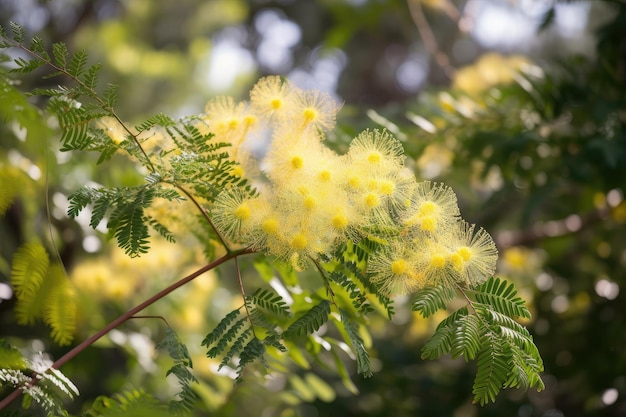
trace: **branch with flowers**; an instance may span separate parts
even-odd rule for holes
[[[240,382],[246,374],[317,362],[334,367],[350,390],[356,391],[341,357],[346,352],[356,360],[358,374],[370,377],[369,315],[379,313],[392,318],[396,296],[410,296],[410,306],[425,318],[442,309],[448,309],[457,295],[465,302],[442,321],[423,349],[423,358],[435,359],[448,354],[478,363],[473,392],[476,403],[493,401],[500,390],[508,387],[541,388],[542,360],[529,332],[515,319],[531,317],[513,284],[494,277],[498,249],[487,231],[462,220],[454,191],[444,184],[418,180],[406,165],[402,143],[384,130],[367,130],[356,136],[342,156],[325,145],[325,135],[333,129],[340,106],[327,94],[313,90],[302,90],[278,75],[263,78],[251,89],[249,101],[238,103],[226,96],[210,100],[204,113],[176,121],[161,113],[132,128],[113,113],[116,95],[110,87],[103,98],[96,92],[98,67],[87,67],[84,55],[69,56],[64,46],[54,45],[50,55],[39,39],[26,46],[19,27],[13,27],[13,38],[2,32],[3,48],[19,48],[31,54],[32,60],[18,59],[16,72],[26,73],[43,64],[73,80],[73,86],[34,92],[51,96],[47,111],[59,118],[63,151],[98,151],[102,163],[116,153],[126,153],[146,174],[145,183],[132,187],[84,187],[71,194],[68,214],[73,218],[90,206],[92,228],[106,220],[110,232],[129,256],[136,257],[148,251],[151,230],[174,242],[174,234],[148,210],[157,199],[177,204],[187,199],[198,211],[194,232],[208,257],[209,264],[135,307],[77,346],[52,366],[56,369],[116,327],[187,282],[229,260],[234,260],[234,277],[241,291],[241,305],[226,315],[202,342],[211,358],[221,358],[220,368],[231,368]],[[250,292],[237,258],[255,253],[254,267],[267,284]],[[42,280],[46,271],[32,278],[28,268],[14,268],[14,283]],[[22,293],[21,305],[35,302],[38,286]],[[0,409],[27,388],[20,384],[0,405]],[[71,341],[71,334],[59,339]],[[32,377],[29,388],[38,382]]]

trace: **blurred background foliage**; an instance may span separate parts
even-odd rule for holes
[[[330,415],[539,416],[626,416],[626,204],[623,199],[626,176],[626,8],[624,1],[488,0],[255,0],[180,0],[175,2],[140,0],[0,0],[1,24],[15,21],[48,42],[65,41],[70,50],[86,49],[92,62],[102,62],[104,82],[120,85],[119,115],[132,123],[160,111],[176,117],[201,112],[208,98],[225,94],[242,98],[262,74],[284,74],[301,87],[326,90],[345,103],[331,145],[342,150],[350,137],[366,127],[384,126],[403,141],[410,163],[420,178],[447,182],[458,194],[464,218],[483,226],[496,238],[501,254],[499,274],[515,281],[535,314],[528,324],[545,361],[545,392],[506,391],[484,409],[470,403],[473,369],[461,360],[421,361],[419,350],[438,322],[413,316],[400,298],[393,325],[374,317],[370,326],[375,375],[367,380],[353,376],[354,388],[318,365],[305,363],[290,373],[234,386],[230,375],[216,372],[217,363],[206,358],[199,344],[218,319],[240,303],[235,279],[228,267],[202,277],[164,299],[144,314],[164,316],[191,350],[196,374],[200,377],[201,415],[318,416]],[[189,206],[163,207],[163,216],[179,221],[167,226],[177,234],[178,244],[155,241],[149,254],[132,261],[108,242],[104,233],[88,228],[88,216],[71,221],[66,217],[67,195],[86,182],[114,185],[135,184],[142,179],[128,160],[118,157],[99,167],[89,154],[59,153],[54,123],[42,117],[36,97],[26,103],[16,90],[59,81],[38,79],[40,72],[13,85],[5,83],[0,94],[2,191],[18,195],[0,222],[0,335],[34,356],[42,351],[54,358],[66,351],[48,340],[46,329],[16,327],[12,311],[14,300],[8,282],[11,255],[21,242],[42,238],[54,258],[57,250],[80,296],[78,340],[82,340],[116,316],[203,263],[203,255],[192,234],[179,224],[194,224]],[[140,387],[167,398],[176,392],[176,381],[164,377],[168,355],[154,351],[165,330],[162,320],[146,318],[131,321],[62,368],[81,390],[81,397],[67,408],[76,413],[98,395],[115,393],[126,387]],[[246,280],[252,288],[258,279],[249,264]]]

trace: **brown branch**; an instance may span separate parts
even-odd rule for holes
[[[571,234],[577,233],[605,219],[609,214],[611,208],[603,208],[591,212],[581,216],[577,215],[572,215],[560,220],[554,220],[535,224],[526,230],[516,231],[503,231],[498,233],[495,237],[496,244],[500,249],[504,249],[520,245],[527,245],[539,242],[547,238],[559,237]]]
[[[112,321],[96,333],[79,344],[72,349],[52,364],[51,368],[58,369],[101,338],[117,327],[133,317],[138,313],[162,298],[206,272],[211,270],[231,259],[238,259],[236,257],[253,252],[249,248],[244,250],[235,252],[230,252],[218,259],[208,264],[157,293]],[[23,388],[19,387],[11,393],[0,402],[0,410],[2,410],[21,395]],[[34,376],[29,386],[33,386],[39,381]]]
[[[451,79],[454,77],[456,70],[450,63],[449,57],[443,52],[440,49],[435,36],[429,23],[423,11],[421,4],[421,0],[408,0],[407,3],[411,17],[415,24],[426,48],[433,57],[436,63],[440,66],[447,77]]]

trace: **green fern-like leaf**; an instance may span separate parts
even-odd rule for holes
[[[201,345],[208,348],[218,341],[227,330],[230,326],[238,317],[241,313],[240,309],[235,309],[226,315],[218,324],[202,341]]]
[[[368,377],[372,375],[369,356],[366,348],[365,348],[363,340],[359,334],[359,325],[349,317],[347,313],[340,309],[340,313],[341,321],[351,344],[356,354],[357,362],[357,372],[365,377]]]
[[[48,270],[49,264],[48,254],[43,246],[36,242],[32,242],[23,245],[17,249],[13,256],[11,275],[11,280],[17,299],[26,303],[31,302],[36,296]]]
[[[452,357],[456,357],[463,356],[466,361],[474,359],[480,349],[481,324],[481,317],[475,314],[463,316],[457,321],[455,326],[452,330],[451,339],[451,351]]]
[[[490,401],[493,402],[501,389],[502,389],[509,378],[509,365],[511,354],[503,340],[498,334],[490,331],[485,331],[480,340],[481,349],[477,357],[477,374],[475,378],[473,387],[474,401],[483,405]]]
[[[224,356],[217,370],[219,370],[228,365],[235,355],[239,355],[243,350],[244,347],[253,335],[251,329],[247,328],[240,334],[231,346]]]
[[[198,397],[191,384],[199,382],[193,374],[191,370],[193,366],[191,357],[185,344],[180,339],[176,333],[170,327],[166,327],[166,337],[157,345],[157,349],[166,349],[169,355],[174,361],[174,365],[166,372],[166,376],[173,375],[177,378],[181,388],[177,394],[178,400],[171,400],[169,408],[173,413],[182,415],[190,413],[194,408],[195,401]]]
[[[66,45],[62,42],[57,42],[52,45],[52,50],[55,64],[61,68],[65,68],[67,64],[67,58],[69,55]]]
[[[255,292],[250,298],[250,301],[258,307],[265,309],[281,317],[290,317],[290,313],[288,305],[281,296],[267,289],[259,288]]]
[[[328,300],[324,300],[314,306],[300,317],[286,329],[282,336],[285,338],[290,338],[300,336],[305,336],[313,333],[319,329],[322,325],[328,321],[328,316],[330,313],[330,303]]]
[[[84,208],[88,205],[95,199],[100,198],[104,198],[97,191],[85,186],[78,189],[72,193],[68,197],[69,202],[68,211],[68,216],[72,218],[76,218]],[[102,217],[104,217],[104,213],[102,213]]]
[[[468,309],[466,306],[460,308],[452,313],[445,319],[441,321],[437,327],[435,332],[427,342],[422,349],[422,359],[437,359],[444,355],[452,352],[453,341],[457,330],[462,320],[464,320],[468,315]],[[459,351],[459,346],[457,341],[457,351]]]
[[[491,305],[497,311],[510,317],[520,317],[530,319],[532,315],[525,305],[525,301],[517,295],[517,291],[513,283],[509,283],[496,277],[492,277],[474,289],[476,290],[475,296],[477,301],[481,303]]]
[[[27,367],[27,363],[25,359],[21,353],[18,349],[7,342],[4,338],[0,338],[0,369],[7,369],[22,370]]]
[[[68,65],[67,66],[67,70],[70,75],[75,78],[80,78],[84,73],[88,58],[87,53],[83,50],[76,53],[72,56]]]
[[[43,309],[43,318],[45,323],[52,329],[51,336],[56,343],[62,346],[70,344],[73,339],[76,327],[76,318],[77,310],[75,293],[69,280],[65,277],[65,273],[62,267],[58,264],[53,264],[50,268],[48,274],[47,279],[56,283],[46,295],[45,303]]]
[[[412,311],[418,311],[425,319],[441,309],[445,309],[455,295],[454,289],[448,286],[443,285],[441,286],[434,286],[421,289],[416,295],[412,301]]]
[[[424,359],[437,359],[451,352],[455,326],[445,326],[437,329],[435,332],[423,347],[421,357]]]
[[[3,167],[0,170],[0,187],[0,217],[4,215],[8,209],[13,203],[21,188],[20,187],[22,181],[19,175],[11,169]]]
[[[90,409],[84,415],[91,417],[163,417],[172,416],[167,407],[159,403],[157,399],[143,390],[131,389],[115,395],[112,398],[103,396],[97,398]]]
[[[226,350],[229,345],[233,340],[237,339],[241,331],[244,327],[247,321],[247,317],[244,317],[232,324],[219,340],[217,340],[214,347],[207,352],[207,357],[214,358],[221,354]]]
[[[113,231],[119,247],[123,249],[128,256],[135,257],[147,252],[149,233],[147,225],[148,220],[144,214],[144,209],[150,206],[154,198],[155,192],[154,188],[146,187],[140,187],[129,192],[129,198],[125,198],[121,194],[116,202],[116,206],[110,216],[108,227]]]
[[[239,356],[240,358],[238,368],[238,374],[236,380],[237,382],[241,382],[243,379],[243,373],[246,367],[253,362],[258,359],[263,359],[263,356],[266,351],[265,345],[258,339],[255,337],[249,341],[241,352]]]

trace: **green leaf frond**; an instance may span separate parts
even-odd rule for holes
[[[5,368],[17,370],[22,370],[27,368],[27,362],[18,349],[7,342],[4,338],[0,338],[0,369],[5,369]]]
[[[492,277],[475,288],[475,297],[478,302],[492,306],[497,311],[510,317],[514,318],[519,317],[529,319],[531,318],[531,313],[525,305],[525,301],[518,296],[514,284],[500,279],[496,277]]]
[[[330,279],[341,286],[349,295],[355,308],[365,315],[375,310],[375,304],[372,303],[374,297],[390,319],[395,313],[393,302],[390,298],[383,294],[371,281],[366,273],[367,264],[370,254],[381,248],[383,244],[372,238],[362,238],[357,245],[349,240],[338,248],[333,257],[341,262],[330,272]],[[373,295],[372,300],[367,295]]]
[[[483,405],[490,401],[493,402],[501,389],[502,389],[509,378],[509,364],[511,351],[507,348],[506,344],[500,336],[494,332],[486,331],[481,335],[480,342],[481,348],[477,357],[477,373],[475,378],[473,387],[474,401]]]
[[[169,409],[163,405],[153,396],[140,389],[128,389],[121,393],[117,394],[112,397],[101,396],[96,399],[89,410],[83,414],[87,417],[121,417],[125,416],[142,417],[166,417],[172,415]]]
[[[20,246],[13,255],[11,274],[11,282],[15,292],[18,301],[28,304],[32,303],[37,295],[47,273],[49,265],[49,258],[46,250],[40,243],[32,242]]]
[[[174,365],[166,372],[166,376],[172,374],[176,376],[180,386],[180,390],[177,394],[178,400],[172,400],[169,407],[173,414],[178,415],[184,415],[189,414],[194,408],[198,395],[193,389],[192,384],[199,381],[192,372],[193,365],[191,357],[185,344],[180,339],[169,325],[166,329],[166,337],[155,347],[158,349],[166,349],[169,355],[174,361]]]
[[[287,304],[281,296],[272,291],[262,288],[258,288],[250,298],[250,302],[259,308],[266,310],[280,317],[290,317],[291,313]]]
[[[412,300],[412,310],[420,313],[425,319],[439,310],[446,308],[455,295],[455,291],[452,287],[445,285],[433,286],[421,289]]]
[[[209,348],[213,345],[219,343],[223,336],[235,321],[239,317],[241,313],[241,308],[234,310],[227,314],[209,334],[202,341],[201,345]]]
[[[153,172],[146,177],[147,184],[135,187],[125,187],[112,189],[83,187],[70,194],[69,199],[68,216],[75,217],[88,206],[92,205],[90,226],[96,228],[104,218],[108,215],[107,227],[117,240],[118,246],[125,250],[126,254],[132,257],[138,256],[148,251],[149,226],[170,242],[176,241],[169,229],[157,220],[145,214],[145,210],[150,207],[156,198],[163,198],[169,200],[180,200],[181,198],[177,191],[161,184],[161,177]]]
[[[64,411],[64,402],[67,398],[72,399],[79,395],[78,388],[60,371],[53,368],[49,368],[45,370],[39,370],[37,376],[37,385],[33,384],[33,377],[23,373],[28,369],[36,368],[39,366],[32,363],[29,359],[21,358],[18,368],[10,366],[5,368],[6,360],[4,357],[0,361],[0,387],[9,387],[13,389],[19,388],[23,390],[24,396],[22,404],[25,409],[29,409],[34,401],[50,415],[68,415]],[[16,359],[16,349],[12,347],[2,339],[0,339],[0,353],[7,353],[11,358]]]
[[[47,280],[55,283],[46,293],[47,293],[43,309],[43,317],[44,321],[51,329],[51,335],[54,341],[61,346],[68,345],[72,342],[76,328],[77,314],[76,295],[70,281],[66,278],[64,268],[59,264],[52,264],[48,273]]]
[[[450,353],[452,357],[462,357],[466,360],[476,360],[477,372],[473,387],[474,401],[482,405],[494,400],[501,389],[508,388],[535,388],[540,390],[544,387],[540,374],[543,370],[543,363],[532,337],[526,328],[514,319],[520,317],[530,317],[528,310],[513,285],[497,278],[490,278],[487,282],[477,287],[474,294],[477,301],[471,301],[468,297],[468,305],[456,310],[440,323],[432,337],[422,348],[422,358],[435,359]],[[419,309],[431,314],[438,309],[445,306],[443,300],[451,295],[442,297],[429,288],[425,296],[418,296]]]
[[[60,345],[68,345],[73,339],[76,327],[76,296],[70,281],[66,277],[63,267],[59,264],[50,264],[47,252],[40,243],[26,243],[18,248],[14,255],[11,274],[17,300],[15,311],[17,322],[22,325],[33,325],[37,319],[42,318],[51,329],[51,335],[54,341]]]
[[[328,321],[328,317],[330,313],[330,301],[326,300],[323,300],[314,306],[299,317],[284,331],[283,336],[285,338],[290,338],[312,334],[319,329],[322,325]]]
[[[340,309],[341,322],[348,338],[347,342],[349,342],[355,352],[357,360],[357,372],[363,376],[368,377],[372,376],[369,355],[365,346],[362,338],[359,334],[359,324],[349,317],[349,316],[344,310]]]
[[[2,217],[13,203],[18,195],[21,188],[21,175],[13,170],[6,167],[0,167],[0,184],[3,184],[0,188],[0,217]]]

